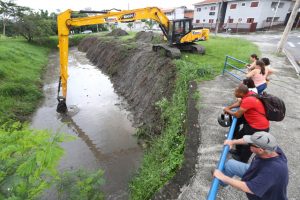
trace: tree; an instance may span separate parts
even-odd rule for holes
[[[42,40],[54,34],[53,30],[52,29],[52,20],[50,19],[45,19],[41,17],[39,13],[33,13],[33,12],[28,15],[25,15],[19,19],[16,23],[16,29],[18,33],[22,36],[29,42],[31,42],[35,40],[37,42],[42,42]]]
[[[25,11],[29,11],[31,9],[27,7],[19,6],[16,4],[15,4],[13,0],[4,1],[0,0],[0,15],[2,20],[3,30],[3,34],[5,37],[6,26],[10,19],[14,19],[13,18],[22,16]]]
[[[6,25],[8,22],[10,17],[14,15],[15,11],[16,4],[14,3],[12,2],[14,1],[9,0],[8,2],[2,1],[0,0],[0,13],[2,21],[3,27],[3,35],[5,36]]]
[[[133,23],[131,22],[130,21],[127,25],[130,29],[131,30],[133,26]]]
[[[150,19],[150,20],[145,21],[146,24],[148,25],[149,29],[152,29],[155,24],[155,22],[154,21]]]

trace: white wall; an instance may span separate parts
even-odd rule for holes
[[[200,20],[200,23],[208,23],[209,21],[209,19],[213,19],[215,21],[212,23],[216,23],[216,21],[218,14],[220,4],[210,4],[208,5],[204,5],[198,6],[196,5],[194,9],[194,16],[193,23],[196,23],[196,20]],[[209,9],[213,6],[217,7],[214,9],[216,10],[211,10]],[[210,12],[215,12],[215,14],[213,15],[209,15]],[[197,11],[198,8],[201,8],[201,11]],[[204,20],[206,21],[203,21]]]
[[[236,1],[228,2],[227,7],[225,19],[225,23],[227,22],[229,17],[233,19],[233,23],[245,23],[247,22],[247,18],[254,18],[254,22],[257,22],[257,28],[262,28],[265,23],[266,18],[269,17],[273,17],[275,12],[274,8],[273,11],[271,7],[272,2],[278,2],[278,0],[254,0],[252,1]],[[278,8],[277,12],[276,17],[280,17],[279,21],[284,21],[285,18],[288,11],[290,7],[291,1],[286,1],[282,0],[280,1],[284,4],[283,8]],[[258,7],[250,7],[251,3],[256,1],[257,1],[259,2]],[[231,4],[237,4],[237,5],[236,9],[230,9]],[[242,3],[245,3],[245,6],[242,6]],[[242,19],[242,21],[238,21],[238,19]]]
[[[185,9],[181,7],[177,8],[175,8],[173,12],[170,13],[172,14],[166,14],[166,16],[167,16],[169,20],[180,19],[184,19],[184,11]]]
[[[226,10],[226,13],[224,23],[227,23],[229,18],[233,19],[233,23],[245,23],[247,22],[247,18],[254,18],[254,22],[258,22],[259,20],[259,14],[263,8],[260,0],[260,3],[259,1],[258,7],[250,7],[252,1],[231,1],[233,2],[228,2]],[[236,8],[234,9],[230,9],[230,6],[233,4],[237,4]],[[245,6],[242,6],[242,3],[245,3]],[[241,21],[238,20],[241,19]]]
[[[175,13],[174,18],[175,19],[184,19],[184,10],[186,9],[182,8],[175,8],[174,15]]]
[[[269,17],[273,17],[275,13],[275,9],[272,10],[271,6],[272,2],[278,2],[278,0],[273,0],[271,1],[265,0],[261,2],[263,6],[263,11],[260,13],[259,22],[258,26],[261,27],[265,24],[266,19]],[[279,17],[278,21],[283,23],[285,19],[290,7],[292,2],[290,1],[285,1],[281,0],[282,4],[283,2],[284,4],[282,8],[278,8],[277,12],[275,17]],[[273,24],[277,24],[275,21]]]

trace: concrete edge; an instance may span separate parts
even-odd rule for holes
[[[295,70],[298,77],[300,74],[300,68],[298,64],[296,62],[294,58],[290,52],[288,50],[284,48],[283,51],[283,52],[288,59],[290,63],[291,63]]]
[[[196,109],[197,101],[192,95],[197,91],[197,82],[193,81],[189,83],[187,113],[186,130],[185,135],[186,135],[184,155],[184,161],[181,168],[177,172],[175,176],[167,183],[156,193],[154,195],[151,199],[154,200],[160,200],[177,199],[181,192],[180,189],[185,185],[189,183],[190,179],[194,176],[196,169],[195,169],[197,161],[197,152],[200,142],[199,138],[200,132],[200,128],[198,124],[198,120],[199,110]]]

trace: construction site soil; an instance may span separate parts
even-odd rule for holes
[[[155,104],[164,97],[168,99],[170,98],[173,92],[176,74],[175,64],[173,64],[171,59],[152,51],[152,44],[150,44],[156,40],[153,32],[139,32],[134,39],[123,41],[109,37],[89,37],[82,40],[79,44],[78,49],[86,53],[87,58],[109,76],[117,93],[124,97],[128,101],[129,109],[133,115],[133,120],[136,127],[142,128],[150,134],[156,134],[160,133],[163,127],[163,124],[160,117],[161,113],[159,108]],[[110,34],[117,37],[120,33],[120,31],[115,31]]]

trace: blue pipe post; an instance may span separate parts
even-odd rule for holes
[[[224,75],[227,64],[228,56],[226,56],[226,57],[223,70],[222,75]]]
[[[215,178],[214,178],[209,192],[207,198],[207,200],[215,200],[217,193],[219,185],[219,179]],[[223,171],[227,155],[229,151],[229,146],[227,145],[226,144],[223,148],[223,149],[218,165],[217,169],[221,171]],[[231,127],[230,128],[229,133],[227,137],[227,140],[231,140],[233,136],[234,130],[237,122],[237,118],[234,117],[232,123]]]

